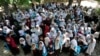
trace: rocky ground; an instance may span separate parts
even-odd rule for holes
[[[6,52],[4,46],[4,42],[0,40],[0,56],[12,56],[10,53]],[[95,50],[92,54],[92,56],[100,56],[100,43],[97,43],[96,46]],[[20,54],[17,56],[25,56],[23,53],[23,52],[20,48]],[[69,56],[69,54],[67,53],[61,53],[61,55],[59,56]],[[79,56],[85,56],[82,52]],[[32,56],[30,54],[26,56]]]

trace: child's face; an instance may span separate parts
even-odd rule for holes
[[[65,41],[69,43],[71,41],[69,40]]]
[[[28,21],[29,22],[30,22],[29,18]]]
[[[53,47],[51,44],[50,47]]]
[[[42,46],[42,43],[40,41],[39,46]]]
[[[40,37],[40,40],[43,40],[43,37]]]
[[[20,42],[24,42],[24,40],[20,40]]]
[[[6,39],[9,43],[10,39],[9,38]]]
[[[34,45],[33,43],[32,48],[35,48],[35,44]]]
[[[29,39],[29,36],[27,36],[26,39]]]

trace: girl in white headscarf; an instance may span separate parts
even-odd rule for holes
[[[5,35],[5,36],[11,32],[11,28],[10,30],[7,26],[3,26],[3,30],[2,30]]]
[[[50,39],[47,35],[44,39],[45,46],[48,47],[48,46],[50,42]]]
[[[68,36],[70,39],[71,40],[72,40],[74,35],[72,30],[69,30],[68,34],[69,32]]]
[[[75,36],[77,36],[78,30],[77,26],[79,25],[75,24],[73,25],[73,29]]]
[[[36,20],[36,25],[40,25],[42,21],[42,15],[41,17],[38,13],[36,16],[38,16],[34,19]]]
[[[70,39],[68,37],[65,42],[65,44],[62,50],[65,52],[69,52],[70,48]]]
[[[63,36],[61,31],[59,29],[57,35],[57,36],[61,38],[61,40]]]
[[[39,56],[38,53],[39,55],[37,47],[35,43],[33,43],[31,47],[32,52],[32,56]]]
[[[32,33],[31,37],[32,39],[32,43],[38,43],[39,39],[37,34],[33,33]]]
[[[68,31],[67,33],[65,29],[64,32],[61,39],[60,38],[61,46],[61,52],[62,50],[62,49],[67,39],[68,37],[69,39],[68,35]]]
[[[42,34],[42,30],[39,25],[36,25],[36,33],[38,36]]]
[[[40,36],[42,34],[42,30],[39,25],[36,25],[36,28],[31,29],[31,32],[35,32],[36,34],[36,35]]]
[[[3,26],[3,31],[7,34],[12,30],[6,26]]]
[[[32,37],[28,34],[27,33],[25,39],[26,37],[26,41],[30,47],[32,45],[31,38]]]
[[[30,14],[26,11],[25,10],[24,17],[26,19],[28,19],[30,16]]]
[[[89,44],[91,40],[91,35],[89,34],[87,34],[86,37],[87,44]]]
[[[53,42],[54,40],[55,39],[57,35],[56,30],[53,26],[50,31],[51,39]]]
[[[71,40],[70,44],[71,42],[71,46],[70,55],[73,56],[75,55],[76,56],[80,53],[80,49],[81,49],[79,45],[78,47],[77,37],[75,37]]]
[[[66,25],[65,20],[63,19],[59,19],[60,22],[58,23],[60,23],[59,26],[62,27]]]
[[[25,31],[28,31],[29,29],[30,28],[26,25],[22,25],[22,29]]]
[[[55,56],[59,56],[61,46],[60,42],[60,38],[58,36],[55,40]]]
[[[20,36],[21,37],[25,37],[25,33],[26,34],[24,30],[22,29],[21,28],[18,32]]]
[[[23,50],[25,55],[29,54],[31,50],[29,45],[27,43],[24,38],[21,37],[19,40],[19,42]]]
[[[16,21],[21,22],[23,17],[22,12],[17,12],[15,15],[15,20],[18,20]]]
[[[39,56],[47,56],[47,51],[45,46],[43,42],[41,40],[39,43]]]
[[[88,49],[86,51],[87,54],[90,55],[92,54],[96,45],[96,39],[92,36],[91,35],[91,40],[89,44]]]
[[[33,19],[36,17],[36,12],[31,9],[29,9],[29,13],[32,20]]]
[[[10,21],[9,20],[5,20],[7,26],[8,25],[9,26],[10,25]]]
[[[33,30],[33,27],[35,27],[35,23],[34,19],[31,19],[31,26]]]

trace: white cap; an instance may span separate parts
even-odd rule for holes
[[[25,40],[22,36],[19,40]]]
[[[5,26],[2,28],[5,29],[9,27]]]
[[[37,12],[36,16],[40,16]]]
[[[36,25],[36,27],[39,27],[39,25]]]
[[[52,27],[51,30],[52,31],[56,30]]]
[[[0,31],[2,31],[2,28],[0,28]]]

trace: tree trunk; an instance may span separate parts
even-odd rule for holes
[[[78,4],[79,7],[81,3],[81,0],[77,0]]]
[[[9,14],[9,6],[7,1],[5,1],[3,5],[4,7],[4,11],[8,16]]]
[[[13,4],[14,8],[13,6],[14,10],[18,11],[17,10],[17,6],[14,2]]]
[[[68,0],[68,7],[70,7],[72,5],[73,1],[74,0]]]

